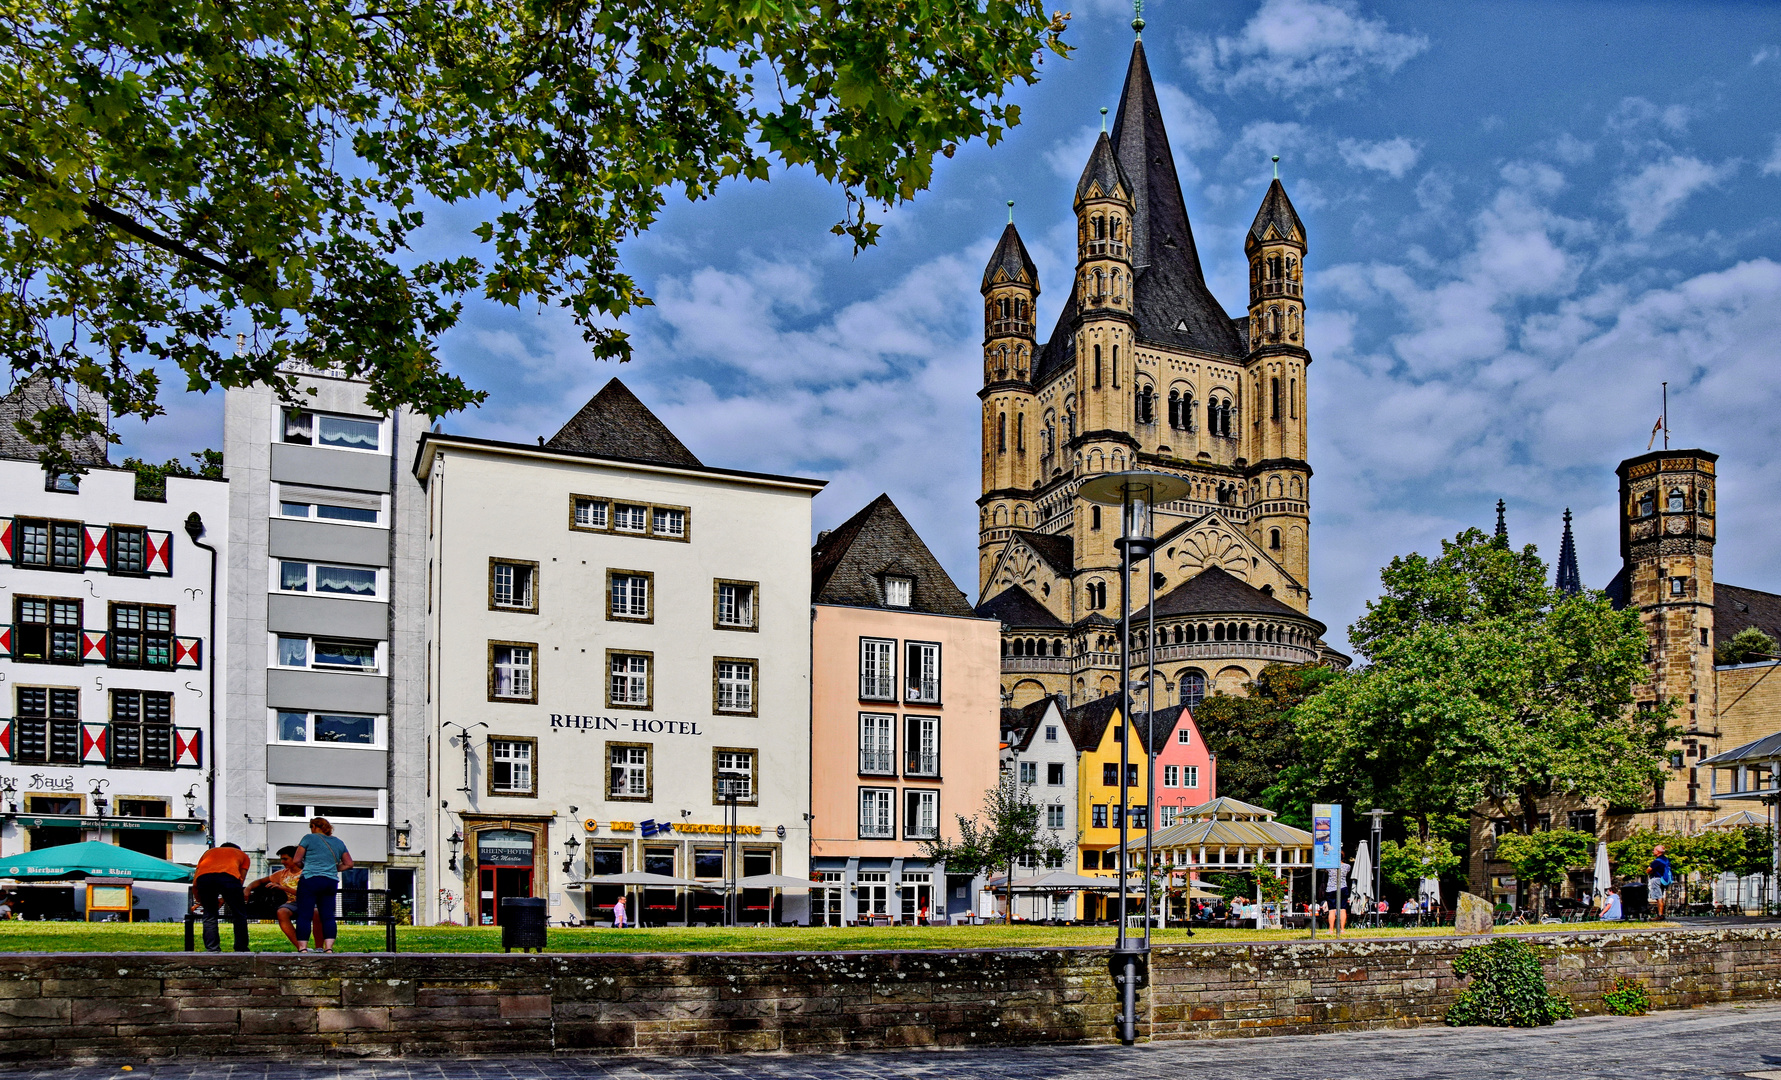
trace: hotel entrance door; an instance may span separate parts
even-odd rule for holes
[[[534,836],[530,832],[508,829],[491,829],[477,833],[477,858],[479,869],[479,889],[478,922],[483,925],[499,925],[501,921],[501,900],[510,897],[533,897]]]

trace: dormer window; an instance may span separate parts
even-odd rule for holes
[[[909,577],[887,576],[884,580],[884,594],[886,606],[906,608],[911,606],[913,581]]]

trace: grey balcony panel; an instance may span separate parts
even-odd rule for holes
[[[271,669],[267,673],[267,705],[273,709],[331,710],[379,714],[388,712],[387,677],[328,673],[302,670]]]
[[[389,534],[387,530],[292,519],[273,519],[269,524],[269,552],[275,557],[382,567],[389,566]]]
[[[267,747],[267,780],[272,783],[380,788],[388,785],[387,752],[325,745],[304,745],[275,744]]]
[[[385,455],[275,442],[271,447],[271,480],[384,493],[391,491],[391,459]]]
[[[388,857],[389,843],[388,827],[384,825],[356,824],[330,819],[335,837],[345,843],[356,864],[385,863]],[[275,821],[267,823],[268,850],[274,852],[285,846],[293,846],[310,831],[306,823]]]
[[[274,594],[268,596],[267,629],[271,632],[382,641],[388,638],[388,605],[374,602],[291,594]]]

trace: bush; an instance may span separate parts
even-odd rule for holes
[[[1607,1012],[1614,1015],[1631,1016],[1645,1015],[1649,1010],[1651,1002],[1644,985],[1638,980],[1625,976],[1620,976],[1616,978],[1612,989],[1604,995],[1603,1003]]]
[[[1472,983],[1459,996],[1445,1017],[1449,1026],[1479,1026],[1524,1027],[1545,1026],[1575,1015],[1569,999],[1551,993],[1546,985],[1538,954],[1522,939],[1504,938],[1463,950],[1454,964],[1455,975],[1472,977]]]

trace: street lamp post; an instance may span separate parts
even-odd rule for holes
[[[1386,816],[1391,816],[1392,812],[1376,808],[1365,813],[1371,820],[1370,836],[1372,840],[1373,872],[1373,901],[1375,909],[1382,898],[1382,864],[1380,851],[1382,832],[1382,819]]]
[[[1153,516],[1155,505],[1180,499],[1191,490],[1187,481],[1180,477],[1148,471],[1130,471],[1093,476],[1078,488],[1079,495],[1090,502],[1121,507],[1121,535],[1115,542],[1121,553],[1120,616],[1120,677],[1119,708],[1122,724],[1130,720],[1132,710],[1130,596],[1131,572],[1134,561],[1149,562],[1155,546]],[[1150,808],[1154,763],[1153,739],[1146,737],[1146,931],[1141,945],[1134,946],[1128,938],[1126,919],[1129,865],[1128,850],[1131,805],[1126,797],[1129,762],[1129,739],[1120,731],[1119,793],[1121,803],[1119,849],[1116,871],[1119,875],[1118,926],[1115,951],[1121,970],[1122,1009],[1120,1027],[1122,1044],[1133,1045],[1136,1040],[1136,988],[1140,958],[1148,958],[1151,893],[1147,883],[1153,854]],[[1147,579],[1154,594],[1154,580],[1147,565]],[[1145,682],[1154,685],[1154,670]]]

